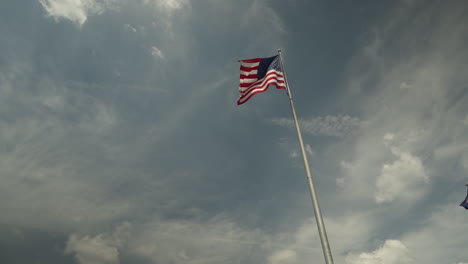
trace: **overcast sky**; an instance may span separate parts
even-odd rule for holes
[[[238,107],[239,59],[273,56],[281,48],[302,129],[333,256],[336,264],[468,264],[468,212],[459,205],[467,193],[463,183],[468,181],[468,7],[466,0],[442,1],[403,0],[393,1],[262,0],[35,0],[29,1],[1,0],[0,9],[0,263],[95,264],[183,264],[291,264],[324,263],[311,202],[286,92],[272,88]]]

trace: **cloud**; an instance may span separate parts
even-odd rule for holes
[[[400,85],[400,89],[410,89],[411,87],[411,85],[405,82],[402,82]]]
[[[151,49],[151,54],[153,57],[157,57],[163,59],[164,59],[164,55],[160,49],[155,46],[152,46]]]
[[[134,32],[132,33],[136,33],[137,31],[137,29],[131,25],[129,24],[124,24],[124,30],[128,30]]]
[[[449,263],[466,262],[466,253],[457,246],[464,244],[466,240],[459,230],[463,230],[463,208],[456,208],[465,194],[456,196],[451,183],[462,182],[461,171],[465,160],[467,135],[464,123],[468,101],[465,85],[468,81],[466,61],[468,57],[465,40],[459,36],[467,34],[466,18],[466,7],[460,3],[449,6],[438,3],[426,6],[420,0],[409,6],[398,6],[377,26],[370,30],[363,47],[350,62],[347,81],[349,94],[357,94],[358,101],[354,101],[362,114],[359,118],[366,121],[366,126],[357,129],[354,142],[340,142],[332,147],[338,149],[332,153],[343,158],[341,164],[342,174],[336,181],[344,200],[358,214],[370,208],[376,213],[369,216],[379,226],[372,235],[364,235],[363,242],[349,253],[346,259],[347,263]],[[381,247],[375,247],[375,240],[385,241]],[[431,26],[429,22],[436,18],[439,23]]]
[[[76,235],[71,235],[67,243],[65,253],[70,254],[75,254],[75,257],[79,264],[114,264],[119,263],[119,253],[117,248],[109,244],[109,242],[100,235],[93,237],[85,236],[80,238]]]
[[[302,161],[302,156],[300,148],[297,139],[293,138],[281,138],[278,143],[281,148],[282,149],[288,153],[289,157],[294,159],[299,157]],[[308,157],[312,157],[316,155],[316,153],[312,148],[310,144],[304,144],[305,146],[305,150]]]
[[[444,204],[439,206],[435,206],[433,212],[431,213],[416,226],[408,230],[396,239],[386,239],[382,246],[370,252],[355,253],[363,244],[358,245],[353,249],[351,253],[346,254],[346,263],[351,264],[395,264],[444,263],[463,263],[466,259],[466,252],[459,249],[457,245],[463,245],[466,240],[466,234],[460,231],[460,226],[456,223],[463,223],[466,214],[464,210],[457,208],[457,204]],[[364,241],[371,238],[373,232],[371,227],[370,232],[362,233],[360,239]],[[368,215],[376,220],[374,215]]]
[[[349,71],[346,83],[349,87],[348,93],[355,97],[360,120],[366,120],[366,125],[356,128],[352,142],[340,141],[329,147],[329,158],[340,157],[341,173],[336,179],[341,201],[358,215],[370,209],[374,212],[368,216],[377,225],[376,229],[362,236],[362,242],[345,254],[347,263],[449,263],[466,262],[466,251],[459,252],[459,246],[467,240],[454,230],[463,230],[463,208],[456,208],[465,194],[455,195],[453,184],[463,182],[463,169],[468,162],[466,145],[467,139],[465,120],[468,101],[465,85],[468,81],[466,61],[468,57],[465,40],[459,36],[467,34],[466,18],[466,7],[460,3],[450,6],[441,4],[425,5],[420,1],[415,1],[416,5],[409,7],[396,6],[380,24],[369,31],[370,36],[362,44],[362,48],[349,63]],[[428,21],[437,18],[437,26],[430,26]],[[380,248],[375,246],[376,240],[384,241]],[[401,261],[392,257],[401,256]]]
[[[402,151],[396,147],[390,147],[392,152],[398,159],[392,163],[382,165],[381,174],[377,177],[376,184],[375,200],[379,203],[386,202],[390,202],[396,199],[403,199],[407,201],[413,200],[421,197],[424,189],[424,184],[428,181],[428,177],[425,172],[424,166],[419,158],[414,156],[410,153]],[[383,140],[387,142],[393,140],[394,136],[391,134],[386,134]]]
[[[324,117],[316,117],[309,119],[299,121],[301,129],[304,133],[315,135],[321,135],[339,137],[343,137],[357,129],[362,125],[362,121],[357,118],[346,115],[338,115],[336,116],[328,115]],[[283,127],[294,128],[294,120],[285,118],[277,118],[272,120],[272,122],[278,125]]]
[[[459,5],[443,6],[436,4],[422,7],[421,2],[416,1],[410,5],[397,6],[382,22],[371,29],[361,49],[349,63],[347,82],[349,94],[358,94],[359,99],[356,103],[362,114],[359,118],[366,121],[366,127],[357,128],[355,133],[356,137],[353,143],[345,142],[339,148],[348,166],[342,170],[343,174],[338,183],[349,193],[355,190],[352,199],[372,200],[381,202],[402,199],[406,201],[420,201],[430,191],[431,185],[429,180],[440,175],[447,175],[446,169],[450,161],[459,160],[463,162],[466,151],[466,129],[461,121],[466,115],[466,105],[468,101],[464,86],[459,84],[468,83],[468,76],[462,72],[468,70],[465,62],[468,58],[465,41],[460,37],[468,32],[466,16],[461,15],[466,8]],[[440,22],[434,27],[427,25],[428,17],[437,17]],[[426,43],[423,39],[431,40]]]
[[[296,263],[297,259],[297,255],[296,252],[288,249],[284,250],[280,250],[275,252],[270,256],[269,255],[268,262],[271,264],[289,264]]]
[[[314,157],[315,153],[309,144],[306,144],[305,147],[305,149],[308,155],[312,157],[313,155]]]
[[[456,158],[461,156],[466,153],[468,153],[468,143],[466,144],[458,144],[450,143],[439,147],[434,150],[434,154],[435,158],[443,160],[446,160],[452,158]]]
[[[55,231],[81,223],[95,223],[108,220],[128,210],[128,201],[117,201],[109,199],[105,191],[109,186],[99,184],[97,175],[113,175],[110,169],[99,169],[102,161],[97,156],[105,157],[114,153],[108,147],[106,138],[120,121],[113,106],[95,97],[90,96],[80,84],[66,83],[52,80],[45,76],[35,79],[34,86],[38,89],[33,91],[26,89],[31,83],[21,76],[31,70],[26,67],[20,70],[6,69],[1,73],[0,97],[1,111],[15,117],[13,119],[5,118],[0,119],[0,170],[1,180],[0,191],[2,199],[1,208],[5,208],[10,213],[2,215],[1,221],[14,223],[30,228],[42,228]],[[14,92],[10,88],[15,87]]]
[[[167,13],[171,13],[179,9],[190,6],[190,0],[144,0],[145,5],[146,4],[153,4],[164,12]]]
[[[100,234],[93,237],[87,236],[89,235],[81,236],[75,234],[71,234],[66,244],[65,254],[73,254],[79,264],[119,264],[119,249],[123,247],[123,245],[128,238],[128,232],[131,224],[125,222],[118,226],[112,235]]]
[[[464,232],[464,221],[466,221],[466,211],[462,208],[458,206],[458,201],[448,204],[443,204],[436,206],[431,214],[423,222],[419,227],[412,230],[403,235],[400,239],[407,247],[419,263],[441,263],[466,262],[467,256],[465,250],[460,250],[459,245],[464,245],[466,242],[466,232]]]
[[[248,28],[251,27],[251,23],[255,21],[255,22],[267,25],[274,30],[265,30],[262,32],[258,32],[254,33],[262,37],[258,39],[259,41],[263,39],[266,43],[268,43],[267,39],[274,37],[275,34],[282,34],[286,33],[286,28],[282,19],[273,8],[269,5],[268,1],[262,0],[256,0],[251,2],[251,4],[248,9],[244,11],[241,21],[241,25]]]
[[[45,10],[48,16],[52,17],[56,20],[63,19],[67,19],[71,21],[81,27],[86,21],[89,15],[99,14],[103,12],[114,0],[39,0],[39,2]]]
[[[173,27],[174,21],[181,17],[176,17],[177,13],[187,14],[187,11],[191,9],[191,0],[144,0],[143,3],[153,9],[156,14],[158,15],[157,19],[157,23],[153,21],[153,25],[160,26],[165,32],[169,34],[173,38],[175,33]]]
[[[269,264],[290,263],[302,263],[312,259],[322,259],[323,255],[315,221],[308,219],[298,227],[290,226],[286,229],[271,233],[261,229],[239,225],[222,216],[216,216],[212,218],[203,220],[167,220],[155,219],[139,226],[137,231],[132,233],[132,239],[128,244],[129,250],[132,254],[149,259],[157,263],[228,263],[233,262],[256,263],[267,260]],[[351,249],[360,248],[375,227],[370,213],[350,213],[345,217],[324,219],[328,229],[335,231],[327,233],[337,262],[344,260],[342,256]]]
[[[401,241],[397,240],[386,240],[383,246],[370,253],[362,253],[358,255],[349,255],[346,259],[346,263],[353,264],[411,264],[415,263],[411,257],[405,245]]]
[[[235,82],[235,60],[241,51],[251,54],[276,48],[284,36],[295,38],[294,19],[282,21],[282,15],[292,12],[291,6],[276,12],[271,1],[255,0],[246,5],[216,1],[199,2],[146,0],[126,3],[130,9],[103,18],[97,26],[115,24],[105,37],[95,39],[101,28],[83,30],[79,37],[83,45],[77,45],[73,38],[46,33],[53,41],[23,37],[33,47],[31,67],[11,74],[2,66],[0,73],[0,194],[1,222],[20,227],[71,234],[65,242],[68,255],[81,262],[116,263],[134,257],[156,263],[304,263],[323,258],[306,187],[301,177],[295,177],[297,169],[277,158],[268,144],[258,142],[273,142],[282,128],[256,134],[260,110],[245,108],[250,121],[235,119],[241,111],[230,106],[236,89],[226,93],[226,87]],[[460,247],[466,240],[461,233],[464,215],[442,210],[440,219],[432,220],[435,207],[448,200],[457,201],[450,207],[458,207],[459,197],[447,197],[448,181],[457,181],[461,176],[440,177],[441,186],[431,186],[436,175],[448,175],[438,165],[454,160],[467,163],[466,148],[466,96],[456,88],[466,85],[466,42],[460,38],[467,32],[459,28],[460,13],[447,23],[430,3],[407,13],[390,14],[388,19],[365,44],[357,42],[351,47],[367,47],[350,62],[351,69],[344,86],[359,85],[350,99],[354,114],[313,116],[301,121],[304,133],[332,138],[315,137],[305,146],[309,156],[316,152],[316,166],[328,176],[336,175],[337,189],[331,177],[317,177],[318,190],[332,249],[337,263],[344,263],[348,254],[352,261],[376,261],[390,251],[409,257],[422,256],[420,263],[466,263]],[[62,1],[41,0],[41,7],[53,19],[83,25],[92,17],[108,10],[107,1]],[[132,236],[120,240],[106,230],[112,222],[132,218]],[[108,66],[131,65],[118,70],[123,74],[118,78],[105,79]],[[286,149],[299,162],[297,141],[293,137]],[[232,38],[249,39],[249,46],[236,49]],[[277,119],[275,125],[294,129],[291,119]],[[392,206],[407,206],[411,209],[403,214]],[[163,56],[168,65],[162,68],[157,62]],[[160,28],[170,27],[173,40]],[[434,24],[419,15],[428,12]],[[200,70],[189,63],[204,63]],[[227,217],[210,218],[224,211]],[[60,70],[63,64],[70,69],[66,74]],[[438,39],[449,40],[446,48]],[[94,63],[103,63],[95,72]],[[161,218],[146,222],[156,214]],[[102,5],[84,7],[92,2]],[[338,91],[346,97],[348,91]],[[448,23],[447,28],[437,28]]]
[[[375,216],[371,213],[365,212],[352,212],[342,217],[324,218],[324,220],[333,257],[336,263],[344,263],[344,256],[351,250],[358,249],[366,243],[367,237],[373,233],[376,226],[374,220]],[[283,246],[271,251],[268,257],[269,263],[305,263],[311,259],[323,260],[323,252],[315,221],[308,219],[294,230],[284,234],[278,234],[275,239]]]
[[[189,263],[227,263],[233,261],[251,262],[259,259],[271,245],[271,238],[257,229],[245,229],[228,220],[219,217],[215,217],[204,221],[198,221],[194,220],[190,221],[178,220],[166,221],[157,219],[142,225],[140,229],[132,240],[130,247],[131,253],[151,260],[156,263],[172,263],[176,264]]]

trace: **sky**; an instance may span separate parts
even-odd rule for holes
[[[325,263],[289,103],[285,91],[272,88],[238,107],[239,60],[273,56],[281,48],[335,264],[468,264],[468,211],[458,205],[465,197],[468,177],[468,4],[465,0],[443,1],[402,0],[390,1],[248,0],[229,1],[215,0],[1,0],[0,13],[0,263],[60,264],[215,264],[288,264]]]

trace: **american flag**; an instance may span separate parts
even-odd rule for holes
[[[467,195],[465,199],[460,205],[461,206],[468,210],[468,192]],[[468,183],[466,183],[465,184],[468,188]]]
[[[240,60],[240,83],[239,87],[240,95],[237,104],[240,105],[246,102],[254,95],[266,91],[270,85],[275,85],[279,89],[286,89],[284,77],[279,55],[266,58],[259,58],[244,60]]]

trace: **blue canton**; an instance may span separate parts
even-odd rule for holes
[[[257,79],[263,79],[268,71],[271,70],[281,71],[282,72],[279,55],[276,55],[276,56],[265,58],[264,58],[260,61],[259,66],[257,72]]]

